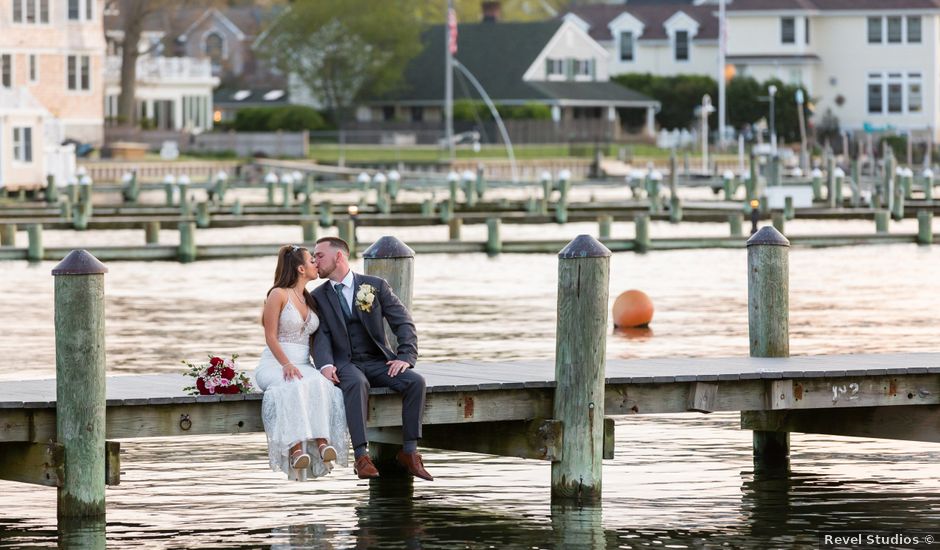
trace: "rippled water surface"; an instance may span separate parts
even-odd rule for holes
[[[549,503],[550,465],[535,461],[426,450],[426,464],[438,480],[408,488],[392,483],[368,485],[346,470],[306,484],[289,483],[267,469],[264,434],[227,437],[123,441],[123,482],[108,489],[107,530],[63,528],[62,541],[85,547],[105,536],[109,547],[430,548],[712,547],[815,547],[820,530],[930,530],[940,524],[940,447],[933,444],[793,434],[790,471],[753,471],[750,432],[739,430],[737,414],[626,417],[618,420],[616,459],[605,462],[602,510],[554,510]],[[239,353],[242,368],[252,369],[263,344],[258,321],[262,299],[272,279],[274,258],[177,263],[112,262],[106,280],[109,373],[178,372],[180,359],[198,360],[207,353]],[[937,292],[940,250],[907,245],[791,250],[791,354],[939,351],[940,299]],[[549,359],[554,356],[556,257],[552,255],[425,255],[416,259],[414,313],[418,326],[422,360],[481,359]],[[608,336],[608,357],[737,356],[747,355],[746,256],[744,249],[615,254],[611,259],[611,301],[621,291],[639,287],[652,297],[657,309],[651,331]],[[0,381],[54,376],[52,264],[2,263]],[[55,490],[0,481],[0,546],[56,546]],[[201,242],[289,242],[300,238],[299,229],[274,227],[201,232]],[[50,233],[46,244],[135,243],[144,239],[136,232]],[[597,227],[577,225],[506,227],[504,238],[569,238]],[[792,232],[871,232],[870,223],[790,222]],[[407,229],[396,232],[404,241],[446,238],[446,230]],[[695,225],[695,234],[725,234],[725,226]],[[653,235],[675,235],[681,229],[653,223]],[[484,239],[483,229],[470,226],[463,232],[466,239]],[[630,235],[633,226],[616,224],[613,235]],[[382,231],[364,228],[361,239],[377,238]]]

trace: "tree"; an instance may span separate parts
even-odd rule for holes
[[[121,74],[120,79],[121,91],[118,102],[118,119],[129,126],[136,126],[137,122],[136,96],[137,62],[140,55],[146,55],[150,51],[140,51],[138,47],[146,18],[164,10],[171,10],[179,7],[179,3],[173,0],[114,0],[114,6],[119,10],[123,38],[118,42],[121,52]],[[211,0],[195,0],[187,3],[187,7],[205,7],[220,2]]]
[[[374,95],[391,90],[401,83],[404,66],[420,49],[420,23],[414,18],[416,0],[309,0],[297,2],[275,23],[261,49],[284,73],[293,74],[303,82],[311,94],[331,114],[335,124],[341,128],[348,111],[365,90]]]

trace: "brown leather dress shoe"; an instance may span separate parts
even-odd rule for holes
[[[434,479],[432,475],[428,473],[424,467],[421,455],[417,452],[411,453],[406,453],[402,450],[397,453],[397,460],[410,474],[428,481],[433,481]]]
[[[354,471],[360,479],[367,479],[379,477],[379,472],[372,462],[370,456],[366,454],[356,459],[354,466]]]

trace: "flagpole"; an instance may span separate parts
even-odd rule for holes
[[[718,101],[719,105],[718,122],[719,131],[718,142],[719,149],[723,149],[725,141],[726,107],[726,83],[725,76],[726,54],[726,29],[725,0],[719,0],[719,42],[718,95]]]
[[[453,6],[453,0],[447,0],[447,7],[445,25],[445,39],[444,43],[445,55],[445,88],[444,107],[445,129],[445,137],[448,148],[449,159],[452,164],[455,160],[455,146],[453,136],[453,57],[451,45],[452,36],[451,38],[452,27],[456,22],[456,17]]]

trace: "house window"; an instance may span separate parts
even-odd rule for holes
[[[890,17],[887,17],[887,43],[901,43],[903,35],[902,32],[902,18],[899,16],[894,16]]]
[[[902,75],[898,73],[893,73],[888,75],[887,90],[887,113],[903,113],[903,90]]]
[[[222,60],[224,56],[224,40],[218,33],[212,32],[206,36],[204,50],[205,48],[205,53],[212,61],[213,65],[221,66]]]
[[[575,77],[582,76],[592,76],[593,72],[593,59],[571,59],[572,67],[572,72]]]
[[[42,23],[46,24],[49,23],[49,0],[13,0],[13,13],[12,15],[14,23],[24,23],[31,24]]]
[[[921,43],[922,38],[921,25],[921,16],[907,16],[907,43]]]
[[[12,56],[9,54],[2,54],[0,57],[0,85],[4,88],[12,88]]]
[[[79,56],[71,55],[67,57],[67,86],[69,90],[81,90],[85,91],[90,90],[90,60],[89,56]]]
[[[68,19],[72,21],[79,21],[84,20],[89,21],[93,19],[93,5],[96,0],[68,0]]]
[[[32,162],[32,128],[28,127],[13,127],[13,157],[15,161],[26,163]]]
[[[634,61],[634,46],[633,33],[630,31],[624,31],[620,33],[620,61]]]
[[[804,40],[805,44],[810,44],[810,21],[809,17],[804,17]]]
[[[546,73],[548,76],[559,75],[565,75],[564,60],[562,59],[558,59],[546,58]]]
[[[424,114],[423,107],[417,106],[411,108],[411,122],[422,122],[424,118]]]
[[[781,17],[781,42],[784,44],[795,44],[795,17]]]
[[[880,74],[869,75],[868,88],[868,112],[871,114],[881,114],[883,111],[883,85]]]
[[[383,121],[393,121],[395,118],[395,106],[382,106]]]
[[[688,31],[681,30],[675,32],[675,59],[678,61],[685,61],[689,60],[689,36]]]
[[[29,64],[29,81],[34,84],[38,82],[39,78],[38,69],[38,60],[36,54],[29,54],[28,58]]]
[[[908,73],[908,113],[918,113],[922,111],[922,82],[920,73]]]
[[[870,17],[867,19],[868,35],[868,43],[873,44],[882,42],[882,17]]]

